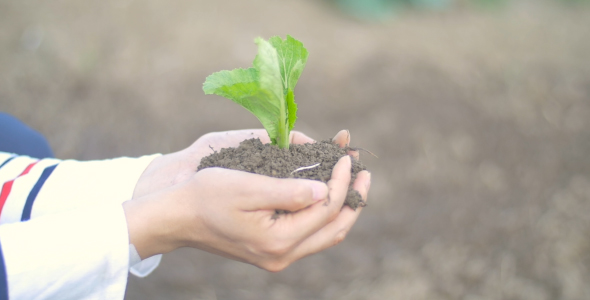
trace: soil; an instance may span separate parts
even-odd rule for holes
[[[350,148],[341,148],[329,140],[325,140],[317,143],[300,145],[292,144],[289,149],[282,149],[269,144],[264,144],[257,138],[243,141],[237,148],[223,148],[202,159],[198,170],[213,167],[219,167],[247,172],[279,178],[297,178],[317,180],[327,183],[331,177],[332,170],[340,158],[346,155]],[[344,204],[355,210],[366,205],[359,193],[351,187],[358,173],[367,168],[359,161],[352,157],[351,174],[351,182],[346,199]],[[277,210],[277,214],[287,213],[287,211]]]

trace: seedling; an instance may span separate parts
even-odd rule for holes
[[[294,89],[307,61],[308,52],[301,42],[288,35],[285,40],[277,36],[273,37],[266,41],[259,37],[254,41],[258,46],[258,53],[251,68],[245,69],[238,68],[231,71],[226,70],[215,73],[207,77],[203,85],[204,94],[215,94],[229,99],[243,106],[257,117],[269,135],[272,144],[284,149],[289,149],[289,135],[295,124],[296,120],[297,105],[294,98]]]

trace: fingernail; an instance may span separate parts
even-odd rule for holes
[[[365,182],[366,190],[369,190],[371,185],[371,173],[367,171],[368,175],[368,180]]]
[[[328,189],[327,185],[322,182],[318,181],[310,181],[311,185],[313,194],[313,200],[316,201],[322,200],[327,198],[328,194]]]
[[[349,147],[350,141],[350,132],[347,128],[346,130],[347,134],[347,141],[345,147]]]

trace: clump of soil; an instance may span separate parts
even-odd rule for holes
[[[346,155],[349,148],[342,148],[328,140],[310,144],[290,145],[289,149],[282,149],[268,144],[264,144],[257,138],[243,141],[237,148],[223,148],[202,159],[198,170],[211,167],[219,167],[237,170],[279,178],[299,178],[316,180],[326,182],[330,180],[333,168],[340,158]],[[366,168],[362,163],[353,158],[351,169],[351,181],[345,203],[355,210],[366,205],[360,194],[351,187],[358,173]],[[284,211],[277,211],[277,213],[287,213]],[[311,166],[315,167],[303,169]]]

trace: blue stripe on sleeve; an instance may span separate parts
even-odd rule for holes
[[[1,168],[17,156],[12,156],[10,157],[1,164],[0,163],[0,168]]]
[[[23,210],[21,221],[25,221],[29,220],[31,215],[33,204],[40,190],[47,179],[51,174],[54,170],[57,165],[58,164],[46,167],[39,179],[30,192],[28,196],[25,204]]]
[[[0,245],[0,300],[7,300],[9,299],[8,294],[8,289],[7,274],[3,256],[1,244]]]

